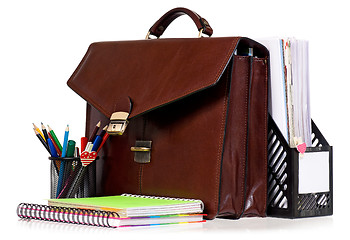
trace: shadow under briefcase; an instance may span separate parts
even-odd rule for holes
[[[103,42],[92,43],[83,59],[67,83],[73,90],[87,101],[86,135],[90,135],[99,119],[104,124],[109,124],[108,130],[111,135],[105,145],[97,165],[98,195],[112,195],[125,193],[202,199],[209,219],[218,217],[238,218],[244,216],[266,216],[267,175],[267,110],[268,50],[258,43],[247,38],[235,37],[212,37],[160,39],[149,39],[150,35],[159,37],[173,20],[185,14],[191,17],[201,34],[211,35],[213,31],[206,20],[194,12],[184,8],[177,8],[168,12],[153,25],[148,34],[146,40]]]

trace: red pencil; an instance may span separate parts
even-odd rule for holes
[[[106,132],[103,137],[103,139],[97,151],[96,150],[97,154],[101,149],[104,144],[108,138],[109,136],[110,135]]]
[[[58,155],[61,156],[62,153],[56,142],[54,140],[50,132],[47,132],[48,136],[51,140],[56,150]]]

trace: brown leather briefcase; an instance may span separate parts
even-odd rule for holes
[[[104,124],[109,124],[108,130],[111,135],[99,154],[100,158],[97,163],[98,195],[112,195],[125,193],[202,199],[209,220],[217,216],[232,218],[238,218],[244,216],[265,216],[267,189],[267,113],[268,51],[260,44],[247,38],[235,37],[213,37],[158,39],[150,39],[150,36],[160,37],[170,23],[179,16],[186,14],[191,17],[200,32],[210,36],[213,32],[207,21],[194,12],[184,8],[177,8],[168,12],[154,24],[147,35],[147,40],[104,42],[92,43],[83,59],[69,80],[68,85],[87,102],[86,135],[90,135],[99,119]]]

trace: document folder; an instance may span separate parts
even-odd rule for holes
[[[333,175],[332,162],[333,158],[332,145],[331,147],[312,120],[312,147],[307,147],[304,154],[299,153],[296,148],[290,148],[271,116],[270,115],[268,126],[269,130],[268,139],[268,199],[267,216],[286,218],[296,218],[333,215]]]

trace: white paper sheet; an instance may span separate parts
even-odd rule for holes
[[[320,152],[306,152],[303,156],[299,153],[299,194],[312,193],[321,192],[325,192],[330,191],[329,174],[329,151],[322,151]]]

